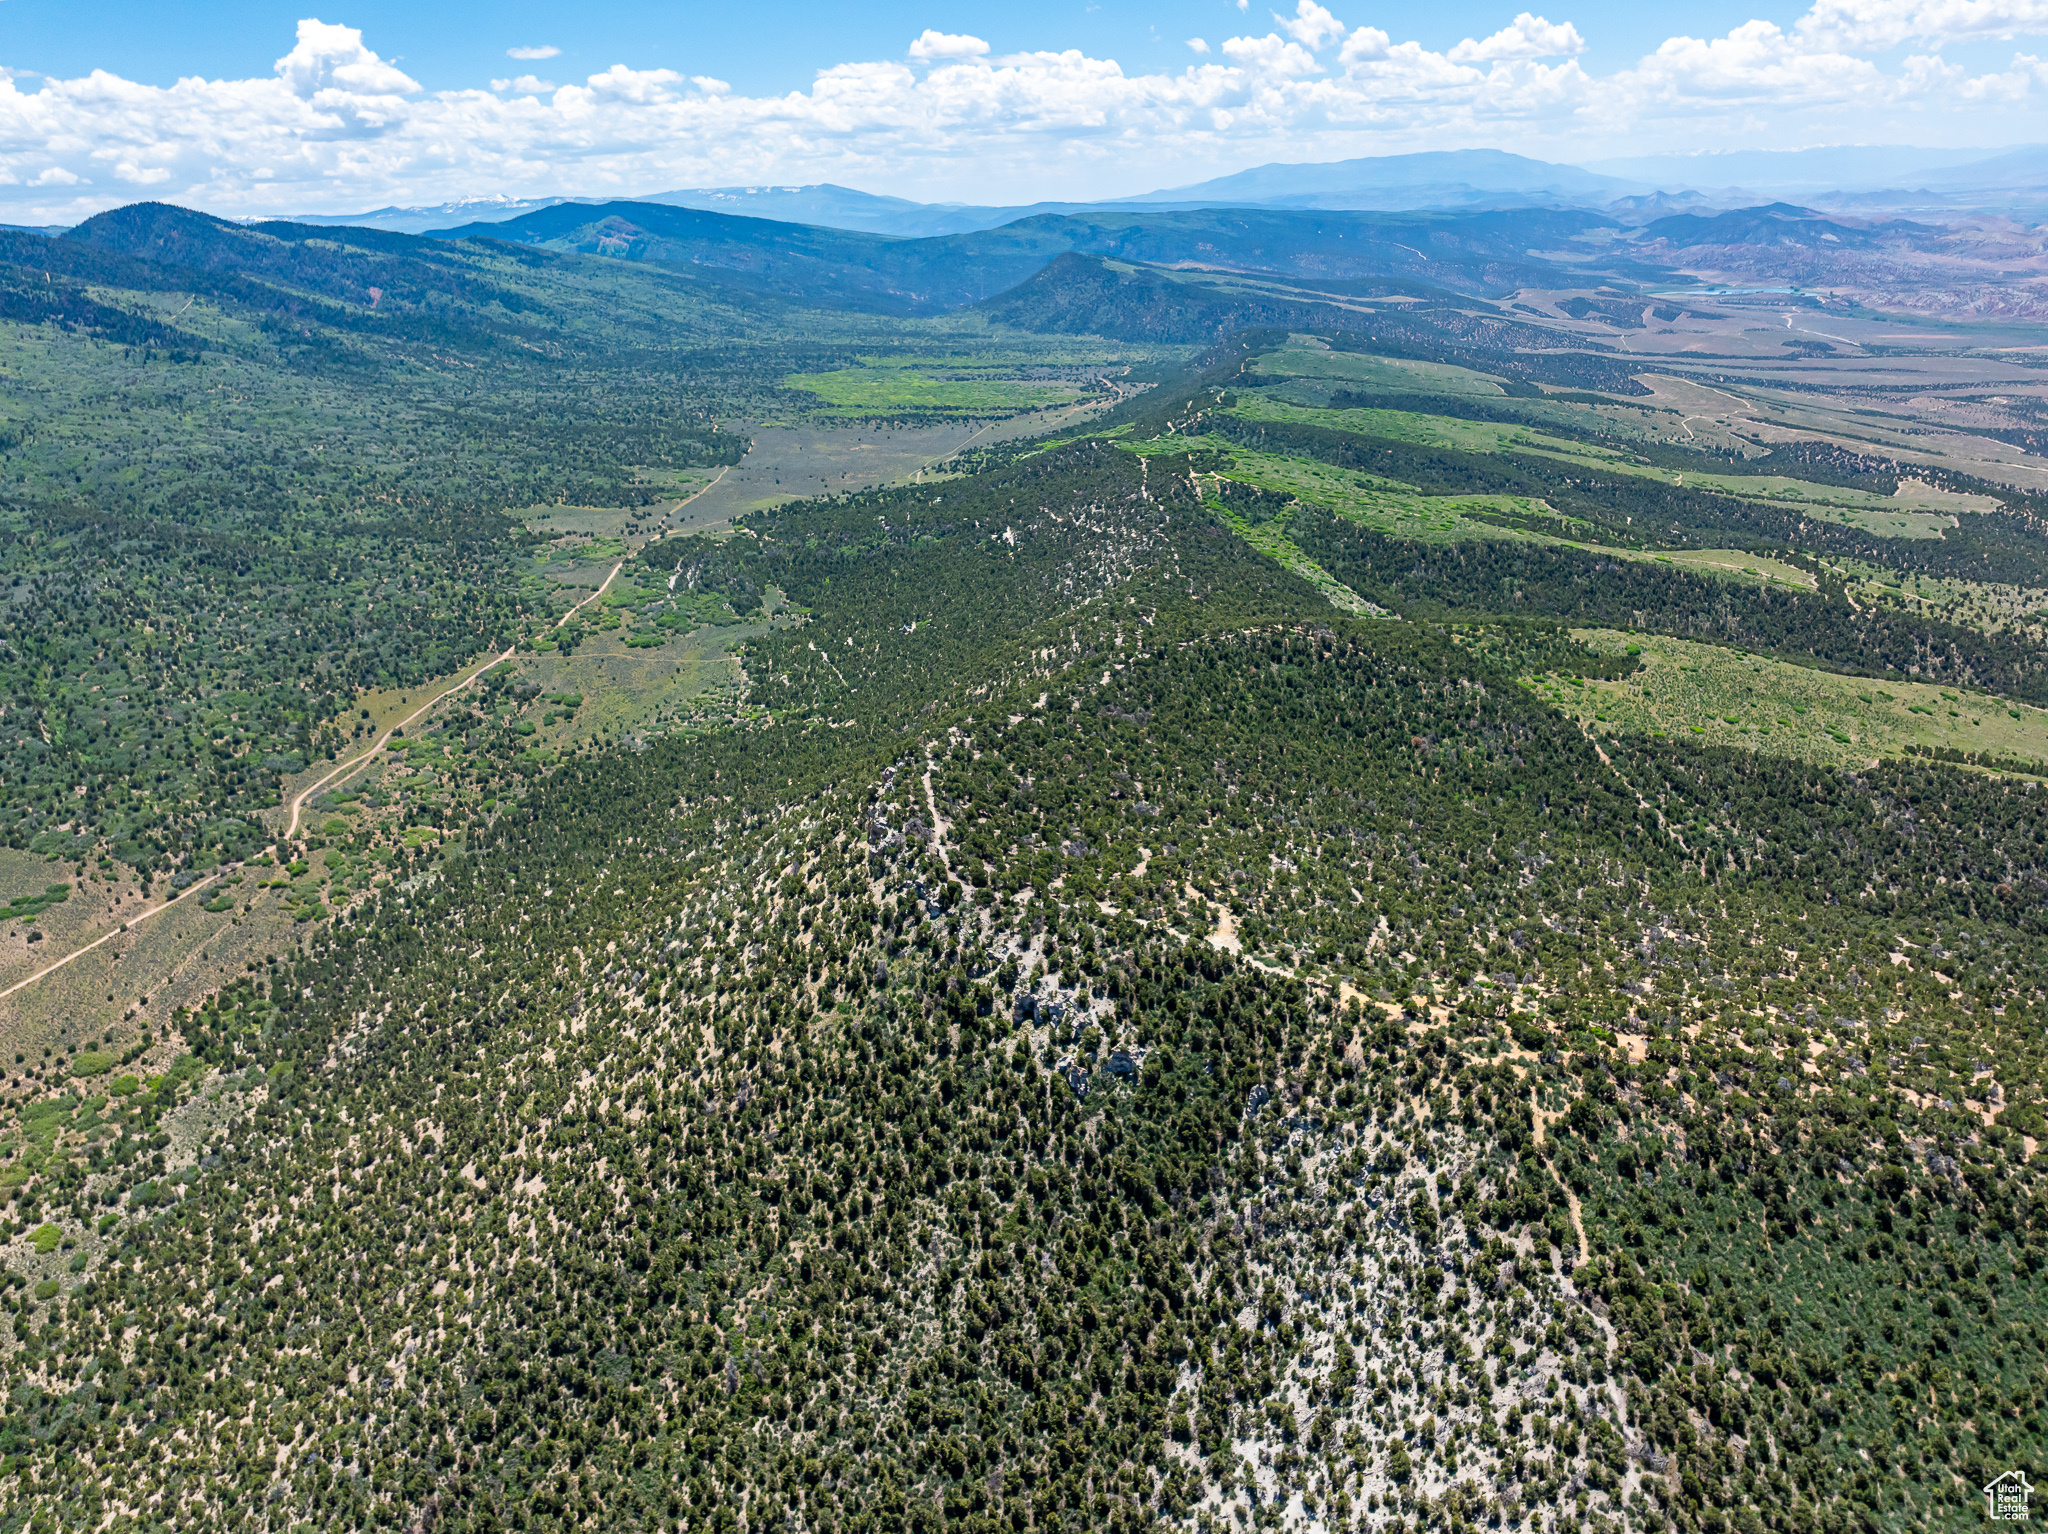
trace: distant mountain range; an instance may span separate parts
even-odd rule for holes
[[[1228,205],[1331,210],[1395,210],[1543,204],[1601,207],[1621,197],[1658,191],[1653,183],[1544,162],[1495,150],[1460,150],[1304,164],[1271,164],[1190,186],[1154,192],[1125,200],[1132,204]]]
[[[1156,210],[1219,207],[1369,211],[1544,206],[1601,207],[1619,197],[1654,191],[1648,183],[1601,175],[1488,149],[1355,159],[1326,165],[1271,165],[1191,186],[1096,202],[1044,202],[1022,205],[929,204],[832,185],[768,185],[662,191],[631,200],[640,204],[659,204],[902,238],[922,238],[971,233],[1043,216],[1079,216],[1139,208]],[[605,198],[474,198],[434,206],[381,208],[361,215],[297,217],[294,223],[351,225],[411,233],[509,219],[564,204],[595,206]]]
[[[986,300],[1026,280],[1062,255],[1075,254],[1137,264],[1263,273],[1323,289],[1501,295],[1523,286],[1581,285],[1587,276],[1567,262],[1530,255],[1531,249],[1560,250],[1589,229],[1614,223],[1588,210],[1527,208],[1479,213],[1332,211],[1253,208],[1124,207],[1076,213],[1035,213],[994,227],[912,239],[644,201],[600,204],[563,203],[500,221],[481,221],[434,232],[446,239],[485,238],[663,265],[807,305],[900,314],[935,314]]]
[[[1587,171],[1668,189],[1711,191],[1733,188],[1791,196],[1811,197],[1833,191],[1852,192],[1912,186],[1946,178],[2002,152],[1982,147],[1942,150],[1895,146],[1838,146],[1792,150],[1703,151],[1692,154],[1618,158],[1593,163]]]
[[[675,190],[636,200],[482,198],[294,223],[448,239],[482,238],[651,264],[802,306],[925,316],[985,303],[1048,272],[1029,298],[1034,313],[1096,312],[1105,303],[1134,325],[1170,313],[1184,330],[1209,326],[1218,299],[1186,292],[1172,273],[1247,274],[1286,286],[1261,300],[1262,323],[1281,323],[1290,306],[1389,296],[1501,299],[1516,292],[1702,283],[1798,284],[1899,311],[2016,316],[2048,314],[2048,267],[2030,230],[1957,214],[1996,206],[2026,224],[2048,218],[2048,147],[2000,151],[1843,148],[1617,161],[1587,170],[1494,151],[1428,153],[1304,165],[1273,165],[1107,204],[929,205],[828,184]],[[1132,284],[1117,263],[1168,275]],[[1740,177],[1715,189],[1679,185],[1679,170],[1703,182]],[[1771,190],[1787,184],[1825,189],[1805,196]]]
[[[481,238],[661,266],[802,306],[926,316],[987,302],[1057,266],[1064,275],[1050,304],[1071,306],[1074,293],[1112,294],[1118,314],[1179,311],[1187,294],[1166,288],[1141,294],[1109,269],[1252,277],[1281,284],[1277,301],[1374,312],[1356,300],[1378,298],[1500,300],[1521,291],[1577,291],[1764,284],[1826,289],[1888,309],[2018,316],[2048,313],[2048,267],[2032,230],[1974,220],[1856,217],[1783,201],[1723,209],[1702,195],[1654,193],[1618,199],[1609,212],[1573,206],[1381,210],[1127,204],[1077,212],[1032,213],[991,228],[913,238],[780,220],[741,214],[655,202],[562,203],[499,221],[476,221],[433,232],[443,239]]]
[[[1737,151],[1615,159],[1581,168],[1493,150],[1442,151],[1307,164],[1268,164],[1200,183],[1096,202],[977,205],[920,202],[828,184],[738,186],[660,191],[632,201],[909,239],[967,234],[1044,216],[1091,216],[1132,209],[1177,210],[1224,207],[1342,211],[1480,210],[1531,207],[1596,209],[1632,224],[1673,212],[1715,211],[1786,199],[1840,211],[1986,211],[2026,218],[2048,217],[2048,146],[1935,150],[1901,146],[1838,146],[1790,151]],[[386,207],[355,215],[300,215],[293,222],[417,233],[508,220],[566,204],[594,207],[611,199],[484,196],[435,205]]]
[[[566,198],[523,199],[500,196],[481,196],[432,205],[390,206],[350,215],[294,214],[280,220],[244,219],[242,223],[281,222],[312,226],[364,228],[419,235],[454,222],[477,221],[501,221],[573,200]]]
[[[1902,146],[1843,146],[1792,151],[1733,151],[1609,160],[1588,168],[1609,175],[1695,191],[1720,208],[1730,208],[1775,199],[1795,200],[1819,208],[1842,212],[1955,214],[1992,213],[2030,222],[2048,219],[2048,146],[2034,145],[2005,149],[1970,148],[1939,150]]]

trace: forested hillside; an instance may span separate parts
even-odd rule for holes
[[[2048,775],[2038,502],[1956,469],[1945,480],[1822,437],[1770,447],[1660,438],[1622,358],[1519,348],[1517,324],[1411,312],[1379,333],[1244,331],[1149,378],[1046,350],[1114,408],[955,430],[945,455],[860,482],[841,468],[911,428],[776,425],[775,470],[719,518],[602,522],[750,451],[733,411],[922,390],[905,357],[961,374],[1016,333],[799,316],[647,266],[533,249],[226,225],[144,208],[10,257],[26,305],[42,250],[66,306],[13,316],[5,493],[11,570],[0,787],[17,847],[212,874],[193,947],[156,958],[108,902],[105,941],[150,988],[106,1023],[17,1024],[0,1089],[0,1185],[7,1203],[0,1529],[1140,1530],[1899,1531],[1975,1526],[1984,1484],[2046,1442]],[[1642,684],[1650,662],[1691,678],[1705,649],[1740,673],[1711,738]],[[1830,733],[1824,759],[1792,672],[1926,734]],[[279,782],[325,750],[338,759],[300,817],[277,804]],[[15,929],[73,901],[47,885],[4,908]],[[629,727],[574,724],[666,687]],[[360,703],[393,681],[421,688],[375,723]],[[542,587],[537,548],[584,584]],[[458,690],[459,665],[513,652]]]
[[[525,533],[507,513],[537,504],[652,505],[684,470],[735,463],[746,445],[717,420],[774,391],[773,378],[820,352],[684,278],[536,256],[524,260],[375,232],[271,225],[254,231],[181,210],[143,205],[94,218],[59,239],[0,233],[0,377],[0,578],[11,590],[0,686],[14,701],[0,720],[0,836],[16,848],[113,858],[147,875],[201,866],[258,848],[281,781],[347,737],[339,718],[358,688],[418,685],[547,618],[519,586]],[[758,350],[738,350],[713,338],[750,325],[762,329]]]
[[[19,1212],[67,1231],[110,1210],[72,1277],[19,1295],[6,1434],[13,1511],[71,1523],[678,1527],[1128,1527],[1217,1521],[1625,1526],[1921,1527],[1965,1521],[1980,1481],[2039,1440],[2041,1357],[2040,1006],[2040,812],[2033,789],[1929,767],[1787,779],[1746,759],[1642,745],[1608,759],[1480,652],[1427,627],[1345,618],[1202,511],[1188,462],[1083,443],[959,483],[789,506],[729,543],[677,542],[648,556],[722,590],[780,588],[812,614],[749,651],[757,725],[566,765],[455,857],[235,987],[183,1024],[198,1070],[238,1107],[191,1152],[148,1163],[147,1135],[181,1121],[177,1084],[65,1109],[52,1129],[113,1136],[76,1182],[32,1185]]]

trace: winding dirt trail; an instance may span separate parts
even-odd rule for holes
[[[666,515],[671,517],[716,487],[732,469],[733,465],[725,465],[710,481],[688,496],[681,499],[672,507]]]
[[[713,489],[722,481],[731,470],[732,465],[722,466],[717,475],[697,491],[679,501],[673,510],[679,510]]]
[[[105,943],[127,932],[130,928],[168,908],[171,903],[167,902],[144,910],[109,932],[71,952],[55,962],[0,991],[0,1001],[67,965]]]
[[[516,653],[516,646],[509,646],[497,656],[477,667],[469,676],[438,693],[411,713],[388,728],[361,756],[340,765],[300,792],[292,801],[290,819],[281,839],[288,840],[297,834],[305,802],[331,783],[352,773],[376,758],[396,734],[446,700],[471,686],[481,676]],[[602,584],[589,596],[572,606],[553,626],[559,631],[582,608],[601,598],[623,567],[623,560],[615,564]]]
[[[364,767],[386,748],[394,735],[448,698],[470,687],[481,675],[512,657],[517,649],[512,645],[471,672],[465,679],[442,690],[403,719],[389,727],[365,752],[333,769],[293,798],[286,830],[266,851],[275,856],[280,845],[297,834],[306,801],[326,786]],[[168,900],[139,911],[118,926],[5,988],[0,993],[0,1001],[56,972],[180,902]],[[553,627],[560,629],[582,608],[601,598],[623,567],[624,560],[619,561],[596,590],[566,611]]]
[[[1565,1195],[1570,1223],[1577,1238],[1580,1267],[1590,1260],[1590,1246],[1583,1223],[1581,1206],[1576,1195],[1558,1173],[1553,1162],[1546,1157],[1543,1164],[1551,1179]],[[1557,1121],[1565,1115],[1561,1112],[1546,1113],[1539,1105],[1536,1086],[1532,1080],[1530,1092],[1530,1105],[1534,1130],[1534,1142],[1540,1150],[1545,1144],[1545,1128],[1548,1123]]]

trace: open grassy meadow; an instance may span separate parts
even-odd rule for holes
[[[1624,453],[1513,423],[1478,421],[1409,410],[1364,407],[1321,408],[1248,393],[1232,409],[1245,420],[1309,424],[1381,438],[1474,453],[1516,453],[1668,484],[1710,490],[1772,504],[1793,504],[1821,519],[1856,527],[1877,536],[1920,539],[1937,538],[1962,515],[1990,510],[1997,504],[1990,497],[1943,491],[1919,481],[1903,481],[1897,495],[1816,483],[1784,475],[1716,473],[1674,469],[1633,461]]]
[[[837,414],[868,419],[897,412],[919,416],[942,414],[969,416],[1002,415],[1073,402],[1080,390],[1075,384],[988,376],[935,376],[936,370],[909,366],[861,367],[821,373],[793,374],[784,379],[784,387],[815,395]]]
[[[1844,768],[1905,754],[1909,747],[1939,747],[2048,765],[2048,710],[1925,683],[1875,682],[1691,641],[1608,630],[1582,630],[1575,633],[1599,654],[1637,654],[1642,669],[1619,680],[1582,679],[1560,673],[1529,677],[1526,686],[1596,731],[1660,735],[1728,745]]]
[[[1090,420],[1104,409],[1104,401],[1092,397],[1026,414],[986,422],[967,415],[958,420],[873,423],[856,417],[752,424],[742,427],[750,442],[744,459],[668,516],[669,531],[712,531],[732,524],[735,519],[806,497],[908,482],[951,472],[947,462],[962,452],[1022,435],[1033,435]]]
[[[1835,567],[1852,582],[1851,593],[1861,603],[1887,603],[1915,613],[1973,627],[1988,634],[2012,631],[2034,644],[2048,643],[2048,589],[2010,584],[1935,577],[1918,572],[1907,574],[1858,561],[1843,560]]]
[[[1284,518],[1254,523],[1225,505],[1220,499],[1206,498],[1204,505],[1241,536],[1250,546],[1306,580],[1337,610],[1358,615],[1386,615],[1383,609],[1365,599],[1330,573],[1287,536]]]
[[[1453,364],[1377,356],[1331,349],[1316,337],[1298,337],[1292,345],[1259,358],[1254,371],[1263,376],[1310,379],[1391,392],[1422,392],[1485,397],[1505,394],[1498,378]]]
[[[1703,550],[1671,550],[1646,553],[1622,552],[1624,557],[1644,558],[1727,579],[1778,585],[1810,590],[1816,586],[1814,576],[1796,566],[1746,550],[1707,549]]]
[[[516,669],[520,682],[538,687],[543,697],[576,697],[584,700],[572,711],[560,711],[552,724],[545,709],[534,738],[535,750],[552,755],[595,737],[641,736],[676,728],[699,727],[731,719],[739,709],[744,686],[737,646],[770,630],[773,620],[736,623],[728,621],[664,634],[654,646],[634,646],[618,633],[599,634],[568,655],[544,653],[520,657]]]
[[[1291,495],[1387,533],[1435,541],[1530,535],[1481,520],[1475,514],[1502,514],[1520,517],[1549,515],[1542,501],[1524,497],[1495,495],[1430,496],[1390,480],[1337,468],[1311,459],[1248,450],[1218,438],[1192,437],[1128,444],[1129,450],[1144,456],[1210,451],[1227,454],[1231,461],[1229,480]]]
[[[1389,481],[1296,456],[1255,452],[1215,438],[1175,439],[1171,447],[1158,443],[1129,444],[1130,451],[1146,454],[1211,450],[1229,454],[1228,480],[1290,495],[1382,533],[1434,543],[1485,539],[1525,541],[1598,551],[1614,559],[1658,562],[1733,581],[1812,590],[1815,578],[1796,566],[1745,550],[1715,549],[1645,550],[1623,549],[1571,536],[1591,529],[1571,518],[1557,515],[1541,499],[1504,495],[1429,496]],[[1529,518],[1557,528],[1555,533],[1540,531],[1526,524]],[[1514,518],[1523,525],[1504,525],[1493,518]]]

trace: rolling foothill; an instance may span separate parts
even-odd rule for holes
[[[1400,209],[1119,205],[846,229],[655,202],[563,203],[439,232],[227,220],[141,203],[56,233],[0,232],[0,1527],[774,1530],[1902,1530],[1975,1527],[1985,1486],[2047,1441],[2048,507],[2042,331],[2008,235],[1777,204],[1642,216],[1582,205]],[[1938,315],[1896,297],[1966,280],[1975,296]]]

